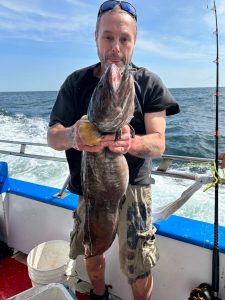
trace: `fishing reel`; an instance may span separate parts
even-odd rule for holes
[[[212,296],[212,288],[209,284],[205,283],[202,283],[197,287],[193,289],[192,290],[190,294],[190,298],[187,300],[222,300],[216,297]]]
[[[211,293],[212,290],[210,285],[206,283],[202,283],[197,287],[191,290],[190,296],[189,300],[212,300]]]

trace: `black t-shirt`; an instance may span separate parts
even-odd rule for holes
[[[86,68],[76,71],[69,75],[61,87],[51,113],[49,126],[59,123],[66,127],[70,127],[78,120],[87,113],[88,106],[93,92],[100,79],[93,76],[93,71],[96,65],[93,65]],[[136,134],[141,135],[145,134],[144,113],[158,112],[161,111],[166,110],[166,115],[172,115],[179,112],[179,106],[169,91],[164,85],[159,77],[155,74],[142,67],[138,67],[132,64],[135,69],[134,76],[136,96],[135,99],[135,109],[134,116],[130,123],[135,130]],[[128,153],[125,156],[127,160],[129,168],[129,183],[132,184],[147,185],[151,183],[151,158],[144,159],[133,156]],[[66,151],[66,155],[70,171],[71,178],[69,185],[69,189],[76,194],[82,195],[81,178],[81,158],[82,152],[76,150],[72,148]]]

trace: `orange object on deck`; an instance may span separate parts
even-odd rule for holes
[[[75,293],[76,297],[80,300],[89,300],[89,295],[82,293],[81,293],[77,291],[75,291]]]

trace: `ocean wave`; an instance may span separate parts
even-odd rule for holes
[[[179,103],[181,107],[181,113],[167,118],[166,141],[166,149],[165,154],[194,157],[205,157],[213,159],[215,156],[215,139],[214,135],[215,127],[215,105],[211,88],[204,88],[202,89],[172,89],[172,92]],[[21,92],[19,93],[0,93],[0,105],[1,139],[6,140],[40,143],[47,144],[47,131],[50,112],[57,94],[57,92]],[[58,162],[7,155],[0,154],[0,160],[8,162],[9,172],[11,177],[36,183],[54,187],[61,188],[69,173],[68,167],[66,162]],[[213,222],[214,200],[214,188],[204,193],[203,188],[192,196],[190,200],[175,214],[210,222]],[[177,199],[187,187],[188,188],[194,181],[162,177],[154,175],[156,182],[152,187],[153,193],[153,206],[158,207]],[[170,171],[202,176],[211,176],[211,171],[208,164],[184,163],[175,160],[173,164],[170,168]],[[220,134],[219,146],[222,152],[225,148],[225,125],[224,121],[225,105],[225,98],[223,94],[220,101],[220,110],[219,114],[220,118],[219,126]],[[40,154],[57,157],[65,157],[65,152],[56,151],[48,147],[40,147],[26,146],[26,153]],[[225,226],[225,201],[224,197],[225,189],[225,185],[219,188],[220,206],[220,224]],[[0,143],[0,149],[19,152],[21,145],[8,144]],[[159,160],[153,160],[153,167],[158,166]],[[225,94],[225,88],[220,92]]]
[[[0,117],[2,122],[3,118],[4,117],[17,117],[17,114],[16,114],[5,109],[1,108],[0,111]]]

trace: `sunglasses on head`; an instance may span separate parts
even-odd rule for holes
[[[101,5],[98,13],[98,17],[103,13],[112,9],[117,5],[119,5],[121,9],[125,11],[131,15],[137,22],[137,16],[135,8],[129,2],[123,1],[122,1],[111,0],[107,1],[102,4]]]

